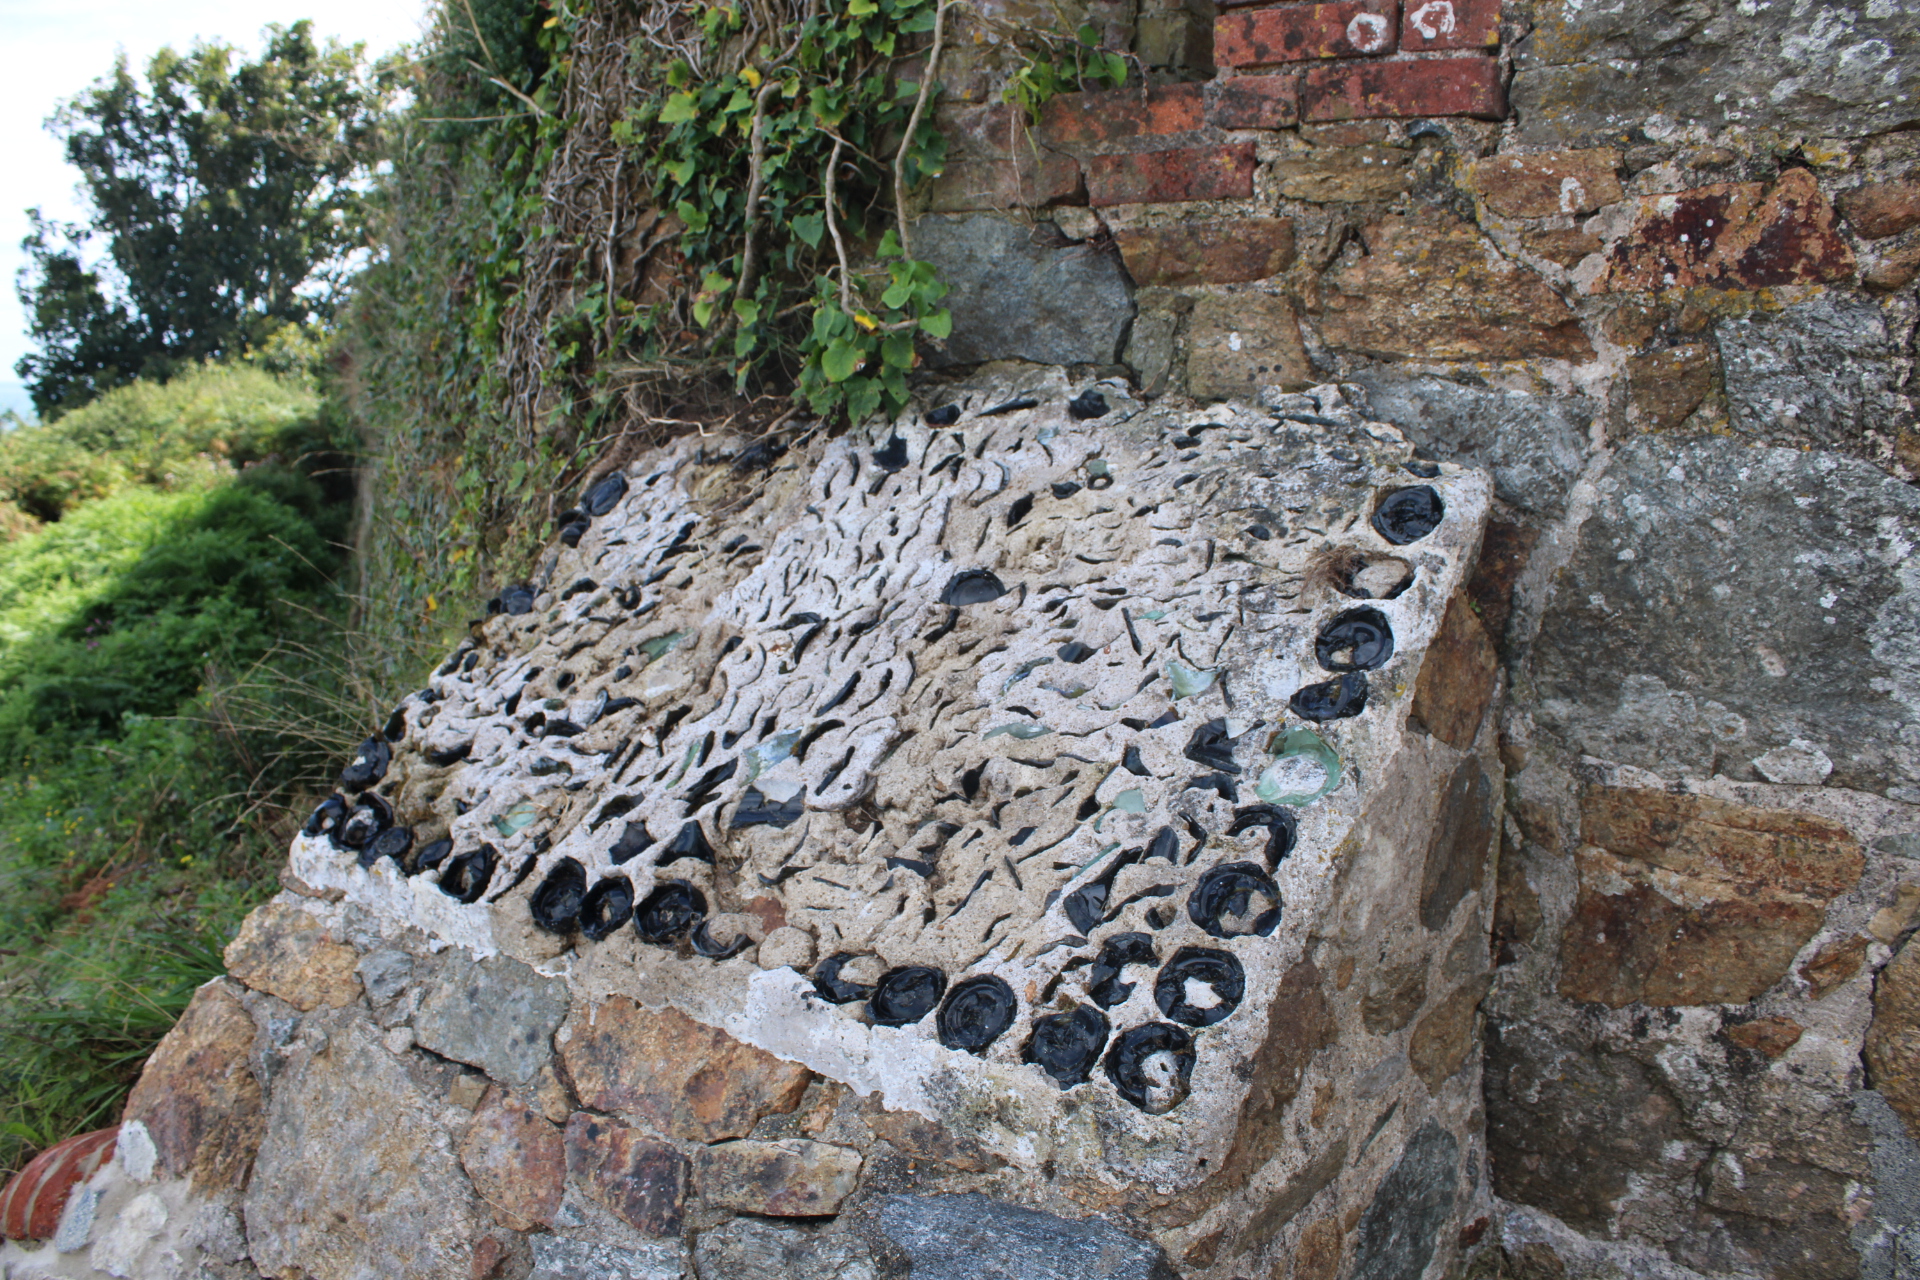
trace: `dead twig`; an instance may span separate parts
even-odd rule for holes
[[[904,259],[912,259],[907,213],[906,159],[929,99],[936,76],[944,42],[944,20],[951,0],[939,0],[935,13],[933,37],[926,65],[904,136],[894,158],[893,169],[895,206],[898,235]]]

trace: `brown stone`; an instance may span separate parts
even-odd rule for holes
[[[199,988],[178,1022],[154,1049],[127,1101],[122,1123],[139,1122],[146,1126],[157,1153],[156,1168],[169,1178],[190,1178],[203,1195],[237,1189],[245,1183],[265,1130],[264,1093],[249,1064],[256,1028],[229,979],[217,979]]]
[[[1487,860],[1497,827],[1495,798],[1492,783],[1476,759],[1469,756],[1454,768],[1443,796],[1423,866],[1420,919],[1427,930],[1442,930],[1465,895],[1482,888]]]
[[[1344,1234],[1338,1222],[1328,1217],[1311,1222],[1302,1232],[1293,1252],[1290,1280],[1336,1280],[1340,1269],[1344,1240]]]
[[[596,1200],[624,1222],[645,1234],[661,1237],[677,1236],[682,1224],[689,1163],[677,1149],[618,1122],[581,1112],[569,1118],[564,1135],[567,1172]]]
[[[1555,228],[1524,232],[1521,238],[1522,247],[1527,251],[1563,267],[1572,267],[1587,257],[1602,250],[1606,245],[1600,238],[1578,228]]]
[[[516,1095],[495,1087],[474,1119],[459,1147],[460,1161],[477,1193],[500,1213],[504,1224],[519,1232],[551,1225],[563,1199],[567,1167],[567,1147],[561,1129],[538,1114]]]
[[[1631,357],[1627,362],[1629,419],[1643,431],[1667,431],[1677,427],[1698,409],[1713,389],[1715,362],[1712,348],[1704,343],[1686,343]]]
[[[1920,225],[1920,180],[1868,184],[1840,197],[1839,209],[1859,235],[1867,239],[1886,238]]]
[[[1461,1070],[1470,1055],[1476,1041],[1474,1034],[1477,1010],[1486,992],[1486,981],[1482,979],[1462,985],[1441,998],[1415,1026],[1408,1049],[1410,1064],[1431,1092],[1437,1093],[1442,1084]]]
[[[1773,1016],[1727,1025],[1725,1031],[1726,1038],[1740,1047],[1763,1055],[1769,1059],[1777,1059],[1798,1042],[1804,1030],[1801,1025],[1786,1017]]]
[[[1503,844],[1496,875],[1496,899],[1491,938],[1496,963],[1503,966],[1517,962],[1520,958],[1518,948],[1532,942],[1544,921],[1539,896],[1526,877],[1520,849],[1507,840],[1503,834]]]
[[[1366,992],[1361,1001],[1362,1020],[1368,1032],[1375,1035],[1387,1035],[1406,1025],[1426,1000],[1426,964],[1420,960],[1376,969],[1368,975]]]
[[[1412,184],[1411,153],[1405,149],[1379,145],[1318,146],[1303,154],[1286,156],[1269,165],[1271,176],[1281,197],[1317,203],[1355,203],[1389,199],[1408,190]]]
[[[1468,167],[1466,181],[1492,211],[1505,217],[1528,218],[1584,214],[1624,198],[1624,191],[1615,173],[1621,162],[1620,153],[1610,148],[1499,156],[1479,161]]]
[[[863,1106],[863,1118],[877,1136],[914,1160],[945,1164],[969,1172],[990,1172],[1005,1166],[1006,1160],[990,1152],[975,1139],[956,1135],[946,1127],[915,1112],[886,1110],[878,1094]]]
[[[1452,597],[1417,678],[1411,716],[1430,734],[1458,750],[1470,750],[1494,693],[1498,670],[1498,657],[1469,598],[1461,593]]]
[[[1583,849],[1576,854],[1581,889],[1562,941],[1561,995],[1618,1006],[1636,1001],[1657,1005],[1740,1003],[1753,999],[1784,977],[1795,955],[1822,926],[1827,902],[1856,883],[1864,865],[1860,847],[1843,828],[1809,815],[1745,807],[1707,798],[1649,790],[1593,786],[1582,796]]]
[[[1197,299],[1189,322],[1188,391],[1198,399],[1220,399],[1251,396],[1266,386],[1294,390],[1310,385],[1314,379],[1299,332],[1298,318],[1291,298],[1263,293],[1226,294],[1210,294]]]
[[[1633,230],[1614,247],[1606,274],[1594,284],[1594,291],[1650,291],[1726,285],[1757,288],[1840,280],[1854,273],[1854,255],[1834,229],[1834,213],[1807,170],[1787,170],[1775,184],[1719,184],[1667,195],[1642,197]]]
[[[1920,275],[1920,244],[1911,244],[1888,253],[1863,273],[1862,282],[1870,292],[1889,293],[1904,287]]]
[[[1283,272],[1295,259],[1294,221],[1287,218],[1252,218],[1226,221],[1189,221],[1167,226],[1123,229],[1113,233],[1135,285],[1178,287],[1202,284],[1233,284],[1265,279]]]
[[[1627,298],[1603,317],[1601,324],[1602,330],[1612,343],[1633,350],[1638,350],[1646,346],[1659,331],[1667,315],[1666,308]]]
[[[1920,947],[1909,942],[1881,972],[1874,991],[1873,1018],[1865,1038],[1864,1055],[1870,1074],[1870,1084],[1882,1094],[1902,1118],[1915,1140],[1920,1142]]]
[[[850,1147],[802,1139],[786,1139],[774,1141],[731,1141],[697,1149],[692,1163],[698,1195],[712,1205],[763,1216],[802,1217],[833,1214],[856,1187],[862,1165],[861,1152]]]
[[[961,159],[950,162],[931,186],[929,209],[934,213],[1035,208],[1086,203],[1082,172],[1075,158],[1051,150],[1021,147],[1009,158]]]
[[[1488,638],[1497,645],[1502,642],[1511,612],[1513,591],[1539,537],[1539,530],[1533,527],[1490,518],[1483,537],[1480,557],[1465,589]]]
[[[584,1107],[634,1118],[671,1137],[707,1142],[746,1136],[763,1115],[790,1112],[798,1105],[813,1075],[806,1068],[739,1042],[723,1032],[692,1021],[675,1010],[651,1011],[621,997],[596,1008],[576,1009],[560,1036],[562,1063]]]
[[[1256,1249],[1268,1242],[1337,1178],[1346,1166],[1350,1146],[1344,1136],[1337,1139],[1284,1183],[1255,1210],[1235,1242],[1240,1252]]]
[[[250,913],[223,955],[228,972],[245,985],[280,998],[305,1013],[321,1006],[343,1007],[358,1000],[362,986],[356,970],[358,955],[351,947],[331,940],[322,926],[304,910],[273,900]]]
[[[1871,940],[1863,935],[1855,934],[1835,940],[1822,947],[1800,970],[1801,977],[1807,982],[1809,998],[1816,1000],[1824,998],[1860,972]]]
[[[1592,349],[1574,312],[1538,274],[1504,259],[1473,225],[1439,213],[1415,218],[1395,216],[1369,226],[1362,235],[1369,252],[1342,263],[1325,275],[1320,329],[1329,346],[1376,356],[1436,359],[1592,358]]]

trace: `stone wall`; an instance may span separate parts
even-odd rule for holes
[[[1158,436],[1177,453],[1293,419],[1297,449],[1355,448],[1307,431],[1361,432],[1377,478],[1401,444],[1456,497],[1484,474],[1488,499],[1429,569],[1447,588],[1393,618],[1412,641],[1365,734],[1329,737],[1350,788],[1300,804],[1300,851],[1273,863],[1286,926],[1229,946],[1249,980],[1237,1015],[1206,1029],[1181,1107],[1153,1116],[1099,1072],[1062,1092],[1020,1057],[1047,1000],[1094,982],[1108,933],[1157,934],[1157,859],[1137,859],[1099,887],[1102,935],[1048,933],[1098,860],[1034,895],[988,875],[967,820],[925,815],[984,795],[1037,804],[1025,763],[949,762],[902,709],[920,747],[876,745],[840,724],[797,764],[782,721],[715,720],[715,742],[766,757],[708,785],[704,750],[674,779],[765,817],[721,838],[724,885],[696,857],[676,876],[701,889],[719,981],[680,984],[635,941],[567,950],[525,918],[563,858],[605,879],[626,826],[537,800],[520,781],[607,798],[577,757],[625,743],[524,741],[481,800],[433,789],[464,743],[427,738],[401,748],[390,793],[427,836],[505,822],[480,889],[513,904],[512,926],[454,901],[477,868],[359,865],[321,839],[296,848],[291,893],[256,917],[137,1097],[79,1253],[9,1260],[13,1274],[163,1274],[168,1250],[215,1275],[1163,1276],[1202,1280],[1441,1280],[1441,1276],[1882,1277],[1920,1275],[1920,661],[1912,367],[1920,254],[1920,16],[1906,5],[1581,2],[1198,6],[1102,2],[1069,8],[1148,69],[1144,86],[1058,99],[1032,124],[996,102],[1003,26],[1054,21],[1036,7],[978,5],[943,72],[951,156],[913,236],[954,287],[955,334],[936,367],[1019,360],[976,386],[957,436],[996,453],[947,459],[924,422],[857,438],[874,491],[930,461],[1034,499],[962,527],[1038,576],[1083,555],[1168,585],[1188,573],[1090,519],[1051,547],[1014,536],[1060,490],[978,414],[1032,393],[1017,423]],[[843,936],[856,956],[827,977],[870,986],[886,963],[1008,975],[1018,1023],[979,1055],[872,1025],[852,999],[828,1022],[805,992]],[[1268,827],[1242,827],[1184,724],[1091,798],[1151,849],[1161,827],[1256,863]],[[998,709],[994,755],[1072,769],[1041,736],[1045,654],[960,611],[935,644],[1007,646],[943,695]],[[736,531],[699,554],[761,556],[795,509],[730,507],[744,483],[726,458],[676,454],[674,490],[644,503],[666,588],[690,517]],[[459,661],[504,670],[550,636],[511,619],[604,612],[603,574],[569,564],[509,601]],[[837,858],[880,857],[901,880],[806,891],[779,878],[790,786],[809,814],[851,814]],[[717,623],[668,627],[661,613],[647,652],[646,712],[689,725],[716,711],[680,692],[723,668]],[[1241,727],[1264,714],[1280,726],[1303,667],[1245,682],[1219,667],[1256,707],[1207,711],[1241,786],[1281,765],[1287,740]],[[1255,558],[1299,513],[1230,486],[1179,509]],[[887,936],[844,924],[906,883],[928,920]],[[754,636],[795,616],[795,649],[833,611],[793,602],[731,627]],[[1083,966],[1036,977],[1026,938],[1081,937]],[[832,469],[817,451],[766,473],[790,497]],[[1091,386],[1130,427],[1090,426],[1060,407]],[[840,808],[818,788],[850,769],[877,780]],[[722,578],[688,576],[675,609],[709,608]],[[1110,976],[1148,1003],[1157,970],[1112,962]],[[994,923],[966,940],[938,923],[956,905]],[[573,725],[581,693],[550,687],[544,713]],[[886,789],[888,760],[928,780]],[[1078,755],[1124,762],[1118,738]]]

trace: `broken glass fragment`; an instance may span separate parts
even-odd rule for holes
[[[1318,723],[1357,716],[1365,710],[1367,704],[1368,684],[1365,674],[1353,670],[1332,680],[1302,687],[1293,694],[1289,701],[1289,708],[1303,719]]]
[[[1116,1038],[1106,1057],[1105,1066],[1108,1077],[1122,1097],[1148,1114],[1161,1115],[1170,1112],[1188,1097],[1190,1076],[1195,1060],[1192,1037],[1184,1028],[1168,1023],[1150,1023],[1127,1030]]]
[[[1374,529],[1389,542],[1395,545],[1404,545],[1423,539],[1436,528],[1443,518],[1444,505],[1437,491],[1431,486],[1424,485],[1399,489],[1388,495],[1376,510],[1371,523]]]
[[[1331,793],[1339,786],[1344,771],[1338,756],[1319,735],[1303,727],[1295,727],[1279,737],[1274,762],[1262,775],[1255,790],[1261,799],[1275,805],[1306,806]]]
[[[523,616],[532,612],[535,606],[535,594],[527,584],[513,584],[502,590],[495,602],[490,602],[489,613],[503,612],[510,616]],[[492,608],[492,603],[498,603],[498,609]]]
[[[1136,788],[1120,791],[1114,798],[1112,807],[1119,812],[1134,814],[1144,814],[1146,806],[1143,792]]]
[[[840,978],[843,966],[859,957],[852,953],[839,952],[823,960],[816,966],[812,975],[813,988],[825,999],[836,1004],[846,1004],[865,999],[873,992],[873,986]]]
[[[981,411],[980,416],[997,416],[1030,409],[1038,406],[1039,402],[1036,398],[1022,396]]]
[[[1065,897],[1062,909],[1077,930],[1083,934],[1088,933],[1103,921],[1110,887],[1104,883],[1094,882],[1083,885]]]
[[[1226,951],[1211,948],[1181,947],[1156,977],[1154,991],[1155,1001],[1164,1016],[1190,1027],[1204,1027],[1220,1022],[1233,1013],[1243,999],[1245,987],[1244,971],[1238,959]]]
[[[654,842],[643,821],[628,821],[622,833],[609,852],[610,861],[615,865],[624,864],[651,846]]]
[[[578,922],[587,891],[585,869],[575,858],[565,857],[554,864],[530,900],[530,911],[535,925],[546,932],[563,935],[572,931]]]
[[[1110,407],[1104,396],[1096,388],[1089,388],[1069,402],[1068,409],[1069,416],[1076,420],[1085,421],[1105,416],[1110,411]]]
[[[1394,652],[1394,636],[1387,618],[1379,610],[1369,607],[1349,610],[1338,615],[1322,630],[1316,640],[1315,652],[1318,663],[1328,671],[1342,673],[1376,669],[1385,664]]]
[[[358,749],[354,758],[340,773],[340,785],[348,791],[360,791],[375,784],[385,777],[391,761],[391,752],[387,743],[377,735],[365,740]]]
[[[985,569],[969,569],[955,574],[942,592],[939,602],[949,606],[958,607],[990,602],[1005,594],[1007,589],[995,573]]]
[[[1003,684],[1002,694],[1009,693],[1013,686],[1023,680],[1035,670],[1042,666],[1050,664],[1055,660],[1049,656],[1030,660],[1020,665],[1006,680]]]
[[[989,729],[982,737],[987,740],[1004,734],[1023,741],[1035,739],[1053,733],[1052,729],[1042,724],[1028,723],[1010,723]]]
[[[1202,876],[1189,898],[1188,913],[1191,920],[1211,936],[1225,938],[1253,935],[1271,936],[1281,917],[1281,901],[1279,891],[1273,878],[1255,864],[1240,862],[1213,867]]]
[[[491,844],[484,843],[477,848],[456,856],[447,862],[437,885],[442,892],[465,904],[475,904],[484,893],[493,874],[497,859],[497,852]]]
[[[308,837],[333,836],[345,820],[349,811],[345,799],[337,794],[328,797],[314,811],[302,828],[302,834]]]
[[[536,806],[530,802],[524,802],[493,818],[492,824],[497,832],[503,837],[511,837],[525,829],[538,819],[539,812]]]
[[[755,825],[768,825],[784,829],[804,815],[804,804],[799,791],[795,791],[783,800],[773,800],[759,789],[750,787],[744,791],[731,819],[730,828],[735,830]]]
[[[392,859],[397,865],[402,865],[413,844],[413,833],[408,827],[393,826],[381,832],[364,848],[359,857],[360,865],[370,867],[382,858]]]
[[[1110,1025],[1104,1013],[1085,1005],[1078,1005],[1070,1012],[1046,1015],[1035,1019],[1032,1031],[1023,1052],[1023,1061],[1041,1067],[1063,1090],[1087,1081],[1109,1035]]]
[[[628,483],[624,474],[616,471],[604,476],[587,489],[580,504],[585,514],[592,518],[604,517],[615,508],[628,491]]]
[[[390,805],[375,793],[368,792],[362,795],[338,830],[335,840],[338,845],[357,850],[366,848],[380,834],[393,824],[393,812]]]
[[[877,1024],[888,1026],[903,1026],[917,1023],[938,1005],[946,988],[946,979],[941,970],[928,966],[906,966],[890,970],[881,977],[868,1001],[868,1011]]]
[[[1156,964],[1159,959],[1150,935],[1140,932],[1126,932],[1111,936],[1105,942],[1098,958],[1089,972],[1087,990],[1090,997],[1102,1007],[1110,1008],[1123,1002],[1131,996],[1135,988],[1133,984],[1122,981],[1125,966],[1131,964]]]
[[[723,960],[739,954],[755,944],[751,936],[743,931],[724,938],[714,936],[711,919],[702,919],[694,928],[690,936],[691,945],[696,953],[708,959]]]
[[[451,839],[442,838],[429,843],[420,850],[414,859],[412,873],[416,874],[436,868],[450,855],[454,847]]]
[[[925,412],[923,418],[925,423],[930,426],[942,427],[951,426],[959,420],[962,408],[956,403],[951,403]]]
[[[688,859],[713,865],[715,858],[714,851],[698,821],[690,820],[685,822],[676,834],[663,848],[662,853],[654,865],[663,867],[682,859]]]
[[[1437,478],[1441,473],[1441,469],[1436,463],[1418,459],[1414,459],[1402,464],[1404,469],[1416,476],[1423,479],[1430,479]]]
[[[1056,652],[1061,661],[1070,664],[1078,664],[1093,656],[1096,650],[1076,640],[1062,645]]]
[[[981,1054],[1011,1025],[1017,1013],[1017,1004],[1011,988],[1002,978],[988,974],[971,976],[953,985],[941,1006],[935,1023],[940,1043],[950,1049]]]
[[[1217,677],[1217,672],[1210,670],[1203,671],[1194,669],[1177,660],[1169,660],[1167,670],[1175,699],[1196,696],[1211,688]]]
[[[1054,498],[1063,500],[1070,497],[1081,490],[1082,486],[1074,482],[1054,482],[1050,487]]]
[[[874,466],[882,472],[890,473],[897,472],[906,466],[908,459],[908,446],[904,439],[896,433],[891,435],[886,444],[872,453]]]
[[[1274,869],[1293,849],[1297,836],[1297,819],[1290,810],[1267,804],[1260,804],[1236,810],[1227,835],[1238,835],[1251,828],[1265,826],[1269,833],[1265,854],[1269,869]]]
[[[1163,826],[1156,833],[1149,845],[1143,861],[1149,861],[1161,857],[1171,865],[1178,865],[1179,843],[1178,837],[1171,827]]]
[[[599,880],[587,893],[579,910],[579,924],[582,932],[589,941],[600,942],[611,936],[633,916],[634,898],[631,882],[624,876],[613,876]]]
[[[1232,739],[1225,719],[1212,719],[1196,727],[1183,754],[1188,759],[1214,770],[1236,775],[1242,771],[1234,759]]]
[[[633,917],[636,932],[646,942],[662,945],[674,942],[686,936],[696,922],[705,917],[707,908],[704,896],[694,885],[678,880],[660,881],[635,910]]]

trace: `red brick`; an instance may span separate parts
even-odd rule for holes
[[[1496,61],[1479,55],[1454,58],[1317,67],[1307,70],[1303,86],[1303,118],[1313,121],[1384,117],[1474,116],[1498,119],[1506,114],[1506,100]]]
[[[1014,159],[963,159],[949,162],[930,190],[930,210],[936,213],[1085,204],[1080,166],[1072,157],[1043,147],[1036,150],[1023,147]]]
[[[1204,84],[1188,83],[1163,86],[1060,95],[1046,103],[1036,135],[1043,144],[1078,154],[1097,154],[1159,149],[1170,136],[1199,130],[1204,124]]]
[[[1254,147],[1252,142],[1125,155],[1095,156],[1089,162],[1086,175],[1090,202],[1097,207],[1128,203],[1159,203],[1251,197],[1253,189]]]
[[[1299,88],[1297,75],[1274,75],[1270,76],[1246,76],[1217,81],[1207,86],[1206,119],[1211,126],[1227,129],[1269,129],[1290,127],[1297,123],[1299,115]]]
[[[1407,0],[1400,36],[1401,51],[1419,51],[1453,49],[1494,49],[1499,43],[1500,0]]]
[[[1215,19],[1215,61],[1220,66],[1246,66],[1328,58],[1390,53],[1394,49],[1398,7],[1395,0],[1341,0],[1325,4],[1285,4],[1263,9],[1232,11]]]

